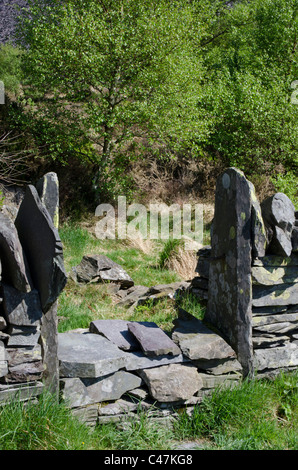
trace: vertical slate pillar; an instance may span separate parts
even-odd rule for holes
[[[27,187],[24,199],[19,209],[15,223],[25,254],[27,258],[32,276],[34,287],[38,290],[41,302],[42,315],[41,322],[41,343],[43,354],[43,363],[45,368],[43,379],[46,388],[58,397],[59,385],[57,313],[57,300],[66,283],[67,279],[63,259],[63,247],[57,230],[59,201],[58,196],[58,181],[55,174],[49,173],[38,182],[39,194],[35,187],[31,185]]]
[[[252,284],[251,275],[252,253],[252,212],[251,185],[242,172],[234,168],[229,168],[218,178],[215,199],[215,211],[211,241],[211,257],[209,273],[209,292],[207,309],[205,320],[215,326],[223,335],[227,341],[235,351],[242,366],[245,377],[253,374],[253,358],[251,312],[252,304]]]
[[[46,369],[44,376],[44,383],[50,391],[58,397],[59,391],[59,372],[58,349],[58,319],[57,314],[58,304],[58,300],[56,300],[47,312],[43,314],[41,325],[41,341],[43,349],[43,356]],[[36,184],[36,188],[39,194],[41,201],[46,208],[53,222],[55,228],[58,230],[59,224],[59,182],[56,173],[53,172],[49,172],[42,177]]]

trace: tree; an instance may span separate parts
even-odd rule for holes
[[[278,169],[289,173],[289,175],[297,174],[298,166],[297,152],[298,148],[298,106],[293,104],[291,97],[294,91],[290,86],[298,77],[298,0],[258,0],[236,2],[232,9],[226,10],[221,20],[221,34],[206,46],[204,65],[208,71],[204,89],[205,93],[199,106],[205,110],[213,124],[213,128],[210,132],[207,149],[210,155],[222,161],[227,166],[237,166],[250,175],[274,174]]]
[[[28,45],[23,58],[23,69],[28,87],[25,91],[34,121],[35,129],[50,146],[52,152],[61,157],[62,153],[76,152],[84,158],[89,158],[96,163],[99,173],[108,177],[115,156],[127,158],[126,146],[145,136],[147,143],[152,139],[156,142],[169,145],[173,149],[189,146],[194,142],[204,138],[209,123],[201,115],[197,103],[200,93],[203,70],[195,48],[196,40],[205,34],[206,24],[200,23],[196,16],[204,1],[190,2],[186,0],[69,0],[62,2],[53,0],[49,2],[32,0],[29,11],[23,14],[20,29],[20,40]],[[206,1],[202,11],[206,12]]]

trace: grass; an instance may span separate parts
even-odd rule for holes
[[[65,404],[56,402],[51,395],[44,393],[37,403],[26,403],[16,400],[0,408],[0,450],[167,450],[175,449],[183,441],[199,442],[201,449],[210,450],[298,450],[298,399],[297,386],[298,372],[290,374],[281,373],[274,381],[263,380],[246,381],[233,388],[217,388],[213,394],[204,398],[203,402],[195,409],[191,417],[182,410],[172,427],[152,421],[143,411],[139,412],[136,418],[128,420],[127,424],[121,428],[114,424],[99,425],[93,429],[87,427],[72,416]]]
[[[16,400],[0,408],[0,450],[89,450],[174,450],[181,441],[200,442],[200,449],[217,450],[298,450],[298,372],[290,374],[280,374],[274,381],[262,380],[246,381],[232,388],[217,389],[196,408],[190,417],[182,407],[173,427],[163,426],[153,421],[141,410],[136,419],[130,420],[127,425],[121,428],[115,424],[98,425],[95,429],[90,429],[75,418],[64,403],[58,403],[44,392],[37,403],[26,403]],[[94,253],[105,254],[124,267],[136,283],[148,286],[180,280],[182,276],[166,267],[159,268],[160,254],[169,249],[162,243],[155,242],[100,240],[96,239],[88,227],[79,227],[65,223],[60,230],[65,252],[65,264],[68,271],[82,260],[83,254]],[[121,318],[131,320],[152,320],[166,331],[170,331],[177,312],[174,302],[166,299],[158,303],[141,306],[132,311],[116,307],[106,284],[95,284],[79,285],[70,280],[59,299],[59,332],[77,328],[88,328],[91,321],[98,318]],[[177,297],[176,304],[199,318],[203,319],[205,306],[191,295]],[[171,256],[172,250],[168,250],[167,258]]]

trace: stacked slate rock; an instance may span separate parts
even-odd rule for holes
[[[253,258],[252,269],[253,297],[252,302],[252,323],[254,354],[255,367],[260,375],[274,375],[279,370],[290,370],[298,368],[298,267],[297,234],[297,213],[291,200],[284,193],[277,193],[264,201],[261,205],[262,213],[267,235],[267,245],[265,257]]]
[[[80,330],[59,334],[59,346],[58,353],[60,368],[60,377],[61,395],[75,415],[91,426],[98,423],[127,421],[131,417],[137,418],[138,410],[144,410],[148,416],[169,424],[177,415],[178,410],[184,408],[191,414],[194,407],[201,402],[204,395],[212,392],[216,386],[232,385],[242,378],[241,367],[229,345],[219,336],[204,326],[201,321],[180,309],[179,316],[174,322],[174,327],[171,335],[167,334],[152,322],[130,322],[123,320],[96,320],[90,323],[89,330]]]
[[[298,215],[293,204],[285,194],[278,193],[268,198],[260,205],[257,200],[252,187],[251,196],[251,205],[252,209],[250,238],[251,242],[251,275],[252,281],[251,304],[251,324],[247,326],[252,336],[253,356],[253,372],[259,376],[273,377],[280,371],[297,369],[298,365],[298,242]],[[192,280],[191,291],[203,300],[208,298],[208,289],[210,272],[209,268],[212,261],[210,246],[206,246],[198,251],[197,276]],[[240,203],[234,200],[235,205]],[[221,325],[217,324],[219,331]]]
[[[0,257],[2,269],[1,290],[0,333],[0,402],[4,401],[17,393],[23,400],[39,394],[48,380],[53,382],[52,365],[46,351],[48,346],[57,341],[57,329],[52,327],[48,328],[47,319],[49,315],[54,315],[56,301],[66,282],[61,241],[47,209],[34,186],[29,185],[20,206],[14,223],[4,214],[0,212]],[[57,373],[55,379],[58,384],[58,371],[57,352],[53,346],[50,356],[56,357]],[[52,179],[52,174],[46,174],[42,181]]]

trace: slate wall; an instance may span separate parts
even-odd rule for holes
[[[38,396],[45,387],[58,395],[59,391],[59,372],[57,352],[57,299],[65,285],[67,277],[64,269],[62,246],[57,229],[54,224],[57,218],[50,215],[56,213],[59,206],[57,176],[53,173],[48,173],[38,183],[38,190],[32,184],[27,187],[14,221],[2,212],[0,214],[0,255],[1,277],[0,334],[0,403],[15,395],[24,400],[34,396]],[[47,192],[56,195],[50,200],[45,197]]]
[[[251,189],[250,199],[243,200],[241,193],[234,193],[228,215],[222,209],[218,217],[216,211],[213,226],[226,224],[229,231],[231,224],[231,206],[237,207],[240,215],[244,213],[243,208],[250,205],[251,209],[248,237],[247,229],[238,231],[235,246],[249,243],[250,252],[244,260],[242,251],[239,255],[236,248],[232,256],[240,262],[240,269],[235,272],[236,276],[227,277],[226,256],[228,251],[223,251],[224,258],[215,278],[211,268],[214,263],[214,246],[221,247],[222,243],[220,228],[212,231],[211,246],[206,246],[198,252],[197,276],[192,280],[191,291],[199,297],[208,301],[207,318],[222,332],[230,344],[231,338],[226,331],[234,332],[237,343],[242,337],[237,330],[241,316],[243,322],[243,314],[236,301],[237,295],[231,296],[231,291],[245,297],[245,304],[250,306],[245,316],[246,328],[246,336],[251,338],[252,360],[248,368],[248,362],[237,354],[238,358],[249,374],[260,376],[273,376],[282,370],[292,370],[298,368],[298,215],[293,204],[285,194],[281,193],[274,194],[260,204],[255,195],[254,189],[250,182],[246,180]],[[246,262],[245,269],[249,268],[252,289],[243,292],[243,266]],[[222,187],[222,180],[224,175],[233,173],[238,178],[245,178],[237,169],[229,169],[219,177],[218,186]],[[219,205],[223,202],[218,189]],[[217,295],[214,294],[214,282],[218,283],[216,289]],[[232,303],[233,309],[226,310]],[[221,284],[225,278],[225,285]],[[218,289],[222,289],[219,296]]]

